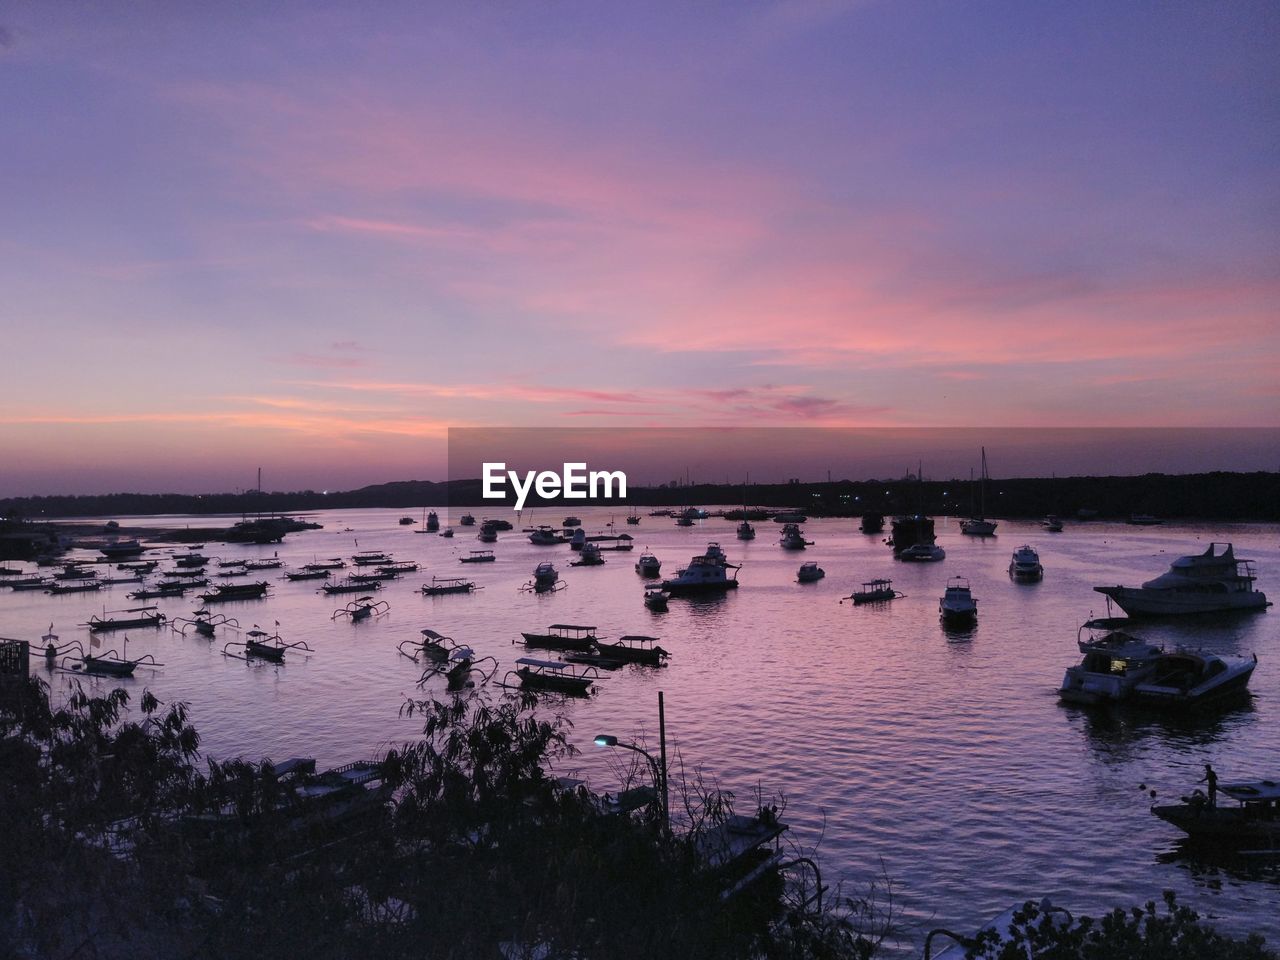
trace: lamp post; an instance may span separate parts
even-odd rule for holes
[[[652,755],[636,745],[620,741],[615,735],[601,734],[594,738],[595,745],[606,747],[616,747],[632,751],[644,756],[649,763],[659,804],[659,819],[665,829],[669,826],[667,806],[667,795],[665,771],[661,770],[658,763]]]

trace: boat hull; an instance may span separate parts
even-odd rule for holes
[[[547,634],[538,634],[521,632],[527,646],[539,648],[579,651],[585,651],[595,648],[595,637],[569,637]]]
[[[1264,593],[1254,591],[1219,592],[1180,590],[1152,590],[1141,588],[1116,586],[1112,587],[1094,587],[1095,591],[1106,595],[1131,617],[1153,617],[1260,610],[1269,605]]]
[[[1152,812],[1160,818],[1184,831],[1194,840],[1234,847],[1247,847],[1253,845],[1272,847],[1280,843],[1280,819],[1267,819],[1248,809],[1200,806],[1184,803],[1174,805],[1152,806]]]

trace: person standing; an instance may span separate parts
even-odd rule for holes
[[[1198,782],[1207,784],[1208,806],[1211,809],[1216,809],[1216,798],[1218,778],[1210,763],[1205,763],[1205,777]]]

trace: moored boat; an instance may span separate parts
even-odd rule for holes
[[[1177,558],[1166,573],[1143,584],[1140,588],[1119,586],[1100,586],[1093,589],[1113,599],[1129,616],[1165,616],[1264,609],[1269,604],[1264,593],[1254,589],[1255,578],[1251,561],[1236,558],[1231,544],[1214,542],[1203,553]]]
[[[595,626],[590,626],[567,624],[551,624],[544,633],[521,632],[527,646],[551,649],[583,651],[594,648],[597,640]]]
[[[883,602],[900,598],[905,595],[893,589],[891,579],[875,579],[862,583],[862,589],[851,594],[847,599],[851,600],[856,605],[877,602]]]
[[[618,638],[616,643],[597,642],[596,646],[601,655],[609,659],[652,666],[660,666],[670,655],[666,650],[657,645],[658,638],[641,635],[626,635]]]
[[[1042,520],[1041,524],[1047,532],[1054,533],[1062,532],[1064,527],[1063,522],[1057,515],[1049,514]]]
[[[1008,569],[1009,576],[1017,582],[1033,582],[1041,580],[1043,576],[1043,568],[1037,552],[1029,545],[1025,544],[1013,553]]]
[[[662,588],[670,595],[676,596],[703,593],[721,592],[739,587],[736,575],[739,567],[713,560],[704,556],[692,557],[688,567],[678,570],[675,577],[662,582]],[[729,570],[735,571],[731,577],[728,573]]]
[[[470,593],[476,589],[476,582],[460,578],[441,578],[433,576],[431,584],[423,584],[421,591],[424,595],[431,596],[462,593]]]
[[[649,552],[645,552],[640,557],[635,564],[635,571],[642,576],[647,577],[655,577],[660,574],[661,562],[658,558]]]
[[[1080,664],[1067,668],[1059,693],[1061,699],[1070,703],[1093,704],[1122,701],[1127,699],[1134,686],[1151,675],[1163,649],[1126,632],[1122,629],[1130,624],[1124,618],[1101,618],[1087,621],[1078,629],[1077,646],[1084,657]]]
[[[660,584],[651,584],[646,586],[643,601],[646,608],[653,612],[666,612],[669,607],[669,595]]]
[[[496,558],[492,550],[482,549],[470,551],[469,555],[458,559],[460,563],[480,563],[495,562]]]
[[[1197,789],[1192,794],[1182,797],[1180,804],[1152,805],[1151,810],[1156,816],[1186,832],[1192,840],[1236,849],[1253,847],[1262,850],[1274,851],[1280,847],[1280,778],[1228,783],[1217,787],[1213,802]],[[1235,801],[1234,805],[1225,805],[1224,800]]]
[[[797,581],[801,583],[808,583],[815,582],[825,577],[825,571],[815,562],[808,562],[801,565],[797,574]]]
[[[938,562],[946,558],[945,550],[933,543],[917,542],[895,554],[896,559],[906,562]]]
[[[562,661],[549,661],[523,657],[517,659],[517,669],[512,671],[519,679],[521,688],[573,695],[588,695],[591,685],[599,679],[596,668],[591,666],[577,667]]]
[[[1155,707],[1173,709],[1185,709],[1204,705],[1245,693],[1250,678],[1257,664],[1256,654],[1249,657],[1181,649],[1171,652],[1163,652],[1156,658],[1151,673],[1133,686],[1131,696],[1135,701]]]
[[[975,622],[977,616],[977,600],[973,598],[968,580],[961,577],[953,577],[949,581],[939,602],[940,617],[948,624],[963,624]]]
[[[863,534],[878,534],[883,530],[885,518],[884,515],[877,512],[865,512],[861,518],[859,528]]]

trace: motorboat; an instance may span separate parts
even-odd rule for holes
[[[985,454],[985,446],[981,454],[981,470],[979,510],[969,518],[960,522],[961,532],[966,535],[983,536],[989,536],[994,535],[998,523],[985,517],[985,493],[988,476],[987,471],[987,462]],[[973,481],[971,473],[971,491]]]
[[[452,527],[446,527],[445,529],[439,532],[438,536],[445,538],[453,538],[455,534]]]
[[[640,557],[635,564],[635,571],[639,574],[646,577],[656,577],[660,575],[661,562],[656,556],[648,552],[644,552]]]
[[[346,562],[340,558],[334,558],[324,561],[315,561],[309,564],[305,564],[302,569],[308,571],[326,571],[346,568]]]
[[[416,522],[413,518],[408,516],[404,516],[399,519],[399,525],[406,526],[415,524]]]
[[[137,556],[143,553],[145,549],[141,543],[135,538],[117,540],[113,542],[104,544],[98,550],[106,559],[119,559]]]
[[[564,584],[560,578],[558,572],[552,563],[548,561],[544,561],[535,567],[532,581],[527,584],[524,589],[539,593],[559,590]]]
[[[288,581],[301,581],[322,579],[326,579],[332,574],[327,570],[305,570],[284,573]]]
[[[513,529],[513,525],[510,520],[502,519],[483,518],[482,523],[483,526],[489,526],[498,531],[509,531]]]
[[[885,579],[876,579],[862,583],[862,589],[853,593],[847,598],[841,598],[851,600],[855,606],[868,603],[889,601],[903,597],[902,593],[893,589],[891,580]]]
[[[946,558],[945,550],[934,543],[918,542],[895,554],[896,559],[906,562],[937,562]]]
[[[971,623],[977,619],[977,600],[972,597],[969,581],[961,577],[954,577],[949,580],[939,604],[940,617],[949,624]]]
[[[676,577],[662,581],[662,588],[669,594],[674,596],[705,593],[721,592],[738,587],[736,573],[739,567],[712,559],[705,556],[697,556],[692,558],[688,566],[677,571]],[[731,577],[727,572],[731,570],[735,572]]]
[[[1173,652],[1164,652],[1156,659],[1151,675],[1134,685],[1131,696],[1137,701],[1152,706],[1168,708],[1184,708],[1198,706],[1244,692],[1257,663],[1256,654],[1249,657],[1180,649]]]
[[[606,562],[601,553],[600,547],[596,544],[591,542],[587,542],[583,545],[579,559],[571,562],[571,566],[579,567],[582,566],[595,566],[602,565]]]
[[[529,539],[530,543],[537,545],[555,545],[565,542],[565,538],[553,527],[546,525],[540,525],[530,532]]]
[[[806,540],[798,525],[793,523],[788,523],[783,528],[782,534],[779,542],[783,549],[794,550],[802,550],[813,543]]]
[[[1025,544],[1013,553],[1008,570],[1009,576],[1017,582],[1035,582],[1041,580],[1043,576],[1043,568],[1037,552],[1030,546]]]
[[[755,528],[745,519],[737,525],[736,535],[739,540],[749,541],[755,539],[756,535]]]
[[[568,516],[563,519],[562,524],[563,528],[569,529],[572,528],[581,527],[582,523],[581,519],[575,516]]]
[[[498,541],[498,529],[487,523],[482,526],[477,538],[481,543],[493,543]]]
[[[544,633],[522,632],[525,644],[530,647],[562,650],[583,651],[593,649],[597,641],[595,626],[564,624],[551,624]]]
[[[573,530],[569,538],[570,549],[576,552],[582,550],[587,541],[587,535],[585,529],[580,528]],[[560,542],[565,541],[562,536]]]
[[[860,530],[865,534],[878,534],[883,530],[885,519],[884,515],[876,512],[867,512],[862,515],[860,522]]]
[[[469,555],[458,559],[460,563],[479,563],[496,562],[496,557],[492,550],[483,549],[471,550]]]
[[[797,574],[797,581],[801,583],[808,583],[815,582],[825,577],[825,571],[815,562],[808,562],[801,565]]]
[[[432,511],[428,513],[426,521],[426,529],[431,532],[438,531],[440,525],[439,518],[435,511]]]
[[[1153,814],[1187,833],[1192,840],[1228,847],[1273,850],[1280,846],[1280,777],[1237,782],[1217,786],[1215,803],[1210,804],[1208,798],[1198,789],[1183,797],[1180,804],[1154,805],[1150,808]]]
[[[1042,520],[1041,524],[1047,532],[1054,533],[1062,532],[1064,528],[1063,521],[1055,515],[1049,514]]]
[[[459,521],[461,526],[471,526],[475,525],[476,521],[475,517],[468,513],[462,515]]]
[[[669,595],[660,584],[651,584],[646,586],[643,601],[646,608],[654,612],[664,612],[668,610]]]
[[[1176,559],[1167,572],[1137,588],[1120,586],[1100,586],[1093,589],[1113,599],[1129,616],[1159,616],[1262,609],[1269,605],[1265,594],[1254,589],[1255,578],[1251,561],[1236,558],[1232,544],[1215,542],[1202,554],[1184,556]]]
[[[1129,623],[1125,618],[1101,618],[1087,621],[1078,629],[1077,644],[1083,656],[1081,663],[1067,668],[1059,693],[1061,699],[1070,703],[1091,704],[1117,702],[1127,699],[1134,686],[1152,675],[1163,649],[1121,630]]]
[[[891,534],[888,543],[892,546],[895,557],[899,558],[918,544],[923,544],[931,547],[935,542],[934,519],[920,514],[897,516],[891,522]]]

